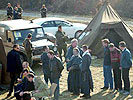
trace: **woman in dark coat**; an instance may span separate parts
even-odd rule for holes
[[[80,93],[80,79],[81,75],[80,77],[81,72],[79,66],[81,64],[82,60],[79,54],[79,49],[75,48],[73,51],[73,55],[74,54],[70,60],[67,66],[67,70],[69,71],[69,75],[72,77],[69,77],[69,81],[68,84],[69,82],[68,86],[69,84],[68,90],[69,88],[69,91],[73,92],[74,95],[79,95]]]
[[[82,56],[82,63],[80,69],[81,67],[81,93],[85,94],[82,96],[80,96],[85,98],[87,99],[92,97],[90,95],[90,90],[94,91],[93,90],[93,82],[90,68],[91,60],[91,56],[87,48],[87,46],[83,46],[83,50],[84,52]]]

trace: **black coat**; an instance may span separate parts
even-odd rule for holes
[[[7,58],[7,72],[12,72],[19,73],[23,70],[21,61],[19,52],[15,51],[16,50],[12,50],[8,53]]]
[[[58,57],[55,56],[51,61],[50,59],[49,66],[50,66],[51,78],[53,80],[60,78],[62,71],[64,68],[64,67],[61,61]]]

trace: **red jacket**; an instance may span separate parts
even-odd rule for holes
[[[111,59],[111,63],[116,62],[120,62],[121,53],[119,49],[115,47],[114,51],[111,51],[110,53]]]

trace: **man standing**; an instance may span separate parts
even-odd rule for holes
[[[114,78],[115,90],[121,91],[122,89],[122,85],[121,74],[120,65],[120,61],[121,51],[117,48],[115,47],[113,43],[110,43],[109,47],[110,51],[111,59],[111,65],[113,69]]]
[[[66,42],[68,38],[67,37],[65,33],[64,31],[63,33],[62,26],[58,26],[58,30],[55,35],[57,40],[56,39],[57,49],[59,53],[59,57],[60,57],[62,61],[62,49],[64,52],[64,58],[66,56],[67,48],[67,43]]]
[[[108,89],[110,85],[110,87],[111,91],[113,88],[113,82],[112,73],[111,60],[109,46],[108,48],[109,40],[107,39],[103,39],[102,42],[104,49],[104,58],[103,67],[104,81],[104,87],[100,89]]]
[[[19,78],[19,76],[22,71],[23,70],[21,61],[19,52],[20,50],[20,49],[19,45],[15,44],[13,47],[13,50],[10,51],[7,56],[7,72],[10,72],[10,76],[11,80],[10,85],[9,95],[8,93],[7,97],[11,96],[11,95],[13,91],[14,84],[17,78],[18,76]]]
[[[17,4],[18,12],[18,19],[22,19],[22,14],[23,10],[20,6],[20,4]]]
[[[47,8],[46,8],[45,4],[43,4],[41,10],[40,8],[41,16],[42,18],[46,17]]]
[[[73,49],[77,47],[78,48],[80,52],[80,56],[82,56],[83,52],[78,46],[78,40],[77,39],[73,39],[72,41],[71,39],[71,44],[67,51],[66,56],[66,62],[69,62],[73,54]]]
[[[130,84],[129,75],[129,71],[132,66],[132,59],[130,51],[126,48],[126,43],[123,41],[119,43],[119,47],[122,51],[120,63],[120,65],[122,68],[122,78],[124,82],[124,91],[121,91],[121,93],[123,93],[125,95],[129,95],[130,91]]]
[[[64,67],[61,61],[58,57],[55,56],[53,51],[49,51],[48,54],[49,60],[50,58],[49,64],[51,75],[51,79],[52,83],[56,83],[57,85],[56,89],[55,90],[54,96],[54,100],[59,100],[59,92],[60,94],[59,85],[60,77],[62,72],[64,68]]]
[[[47,55],[49,51],[49,47],[48,46],[44,46],[43,49],[44,51],[42,55],[41,56],[41,60],[43,64],[43,69],[45,82],[48,84],[48,78],[51,82],[50,76],[50,72],[49,63],[49,59],[48,55]]]
[[[87,99],[91,98],[90,94],[90,90],[92,90],[93,93],[93,82],[90,68],[91,62],[91,56],[89,52],[88,47],[85,45],[84,44],[82,48],[84,53],[83,53],[82,57],[81,72],[81,93],[85,94],[82,96],[80,96]]]
[[[18,19],[18,9],[15,5],[13,13],[13,19]]]
[[[33,56],[32,51],[32,45],[31,41],[32,37],[32,34],[29,33],[27,37],[24,41],[23,43],[26,53],[28,60],[28,61],[30,65],[31,68],[33,63],[32,58],[32,54]]]
[[[7,17],[11,17],[12,19],[13,13],[13,8],[10,3],[8,3],[7,10]]]

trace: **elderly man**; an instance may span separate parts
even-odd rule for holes
[[[11,73],[10,74],[11,82],[10,81],[10,86],[9,95],[8,93],[7,97],[11,96],[11,95],[13,91],[14,84],[17,78],[18,76],[19,78],[19,76],[22,71],[23,70],[21,61],[20,56],[20,52],[19,54],[20,48],[18,44],[16,44],[13,46],[13,50],[10,51],[7,56],[7,72]]]

